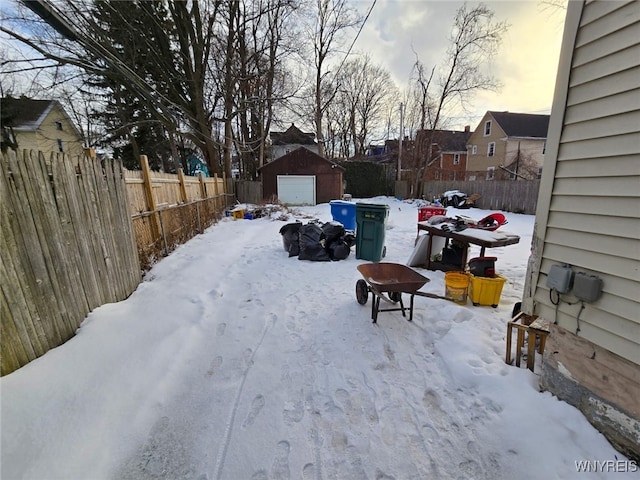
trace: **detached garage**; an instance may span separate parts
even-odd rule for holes
[[[331,200],[342,198],[343,189],[342,185],[344,168],[302,147],[280,157],[259,169],[262,179],[263,195],[266,200],[276,196],[282,204],[297,205],[314,205],[318,203],[327,203]]]

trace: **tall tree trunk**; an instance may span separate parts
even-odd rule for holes
[[[233,69],[235,56],[234,52],[236,32],[236,23],[239,11],[239,2],[233,0],[229,5],[228,34],[226,48],[224,95],[224,123],[225,127],[224,150],[224,170],[227,176],[231,177],[232,161],[233,139],[233,130],[232,125],[234,105],[234,93],[235,95]]]
[[[323,130],[323,116],[322,93],[321,87],[322,79],[321,67],[323,58],[316,72],[315,107],[315,119],[316,134],[318,145],[318,154],[323,157],[325,157],[325,150]]]

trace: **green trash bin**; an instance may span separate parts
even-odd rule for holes
[[[389,213],[389,206],[384,204],[375,204],[358,202],[356,205],[356,258],[374,262],[378,262],[385,256],[385,246],[384,248],[386,223]]]

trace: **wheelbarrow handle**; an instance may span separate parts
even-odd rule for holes
[[[416,291],[414,294],[420,296],[437,299],[441,299],[446,300],[453,301],[453,299],[448,297],[439,295],[432,293]]]

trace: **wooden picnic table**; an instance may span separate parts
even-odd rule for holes
[[[425,269],[446,271],[453,270],[460,270],[459,266],[448,265],[441,262],[431,261],[433,236],[445,237],[445,247],[450,240],[455,240],[464,245],[462,261],[463,268],[467,263],[468,248],[470,244],[481,246],[481,251],[480,256],[485,256],[485,249],[511,245],[519,243],[520,237],[510,233],[471,228],[460,231],[443,230],[441,227],[443,224],[432,225],[426,221],[422,222],[418,222],[418,236],[422,230],[429,234],[427,249],[427,253],[424,265]]]

